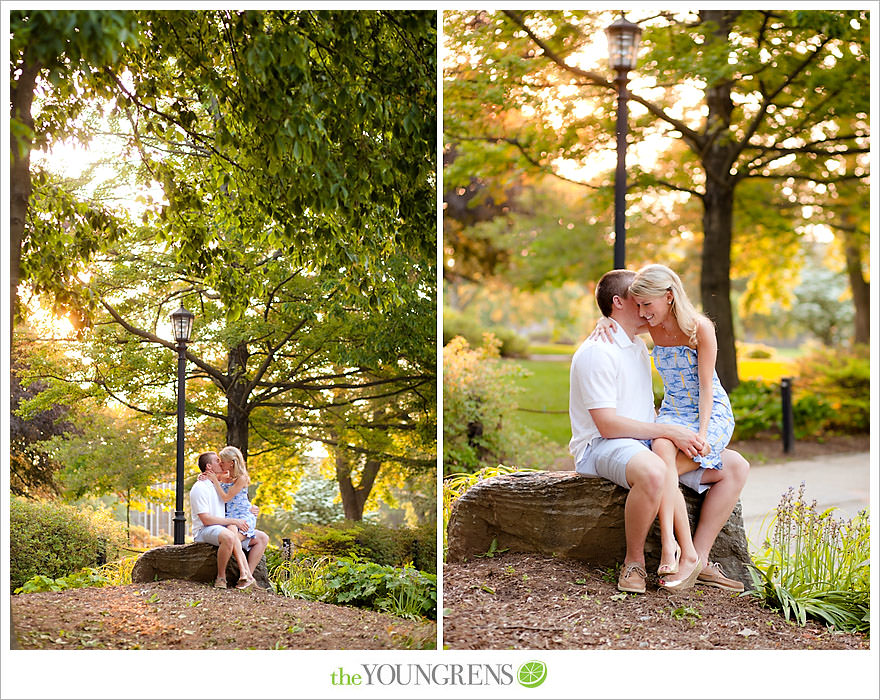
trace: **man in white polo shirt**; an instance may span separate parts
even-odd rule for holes
[[[572,437],[569,447],[579,473],[603,477],[629,490],[624,515],[626,553],[617,588],[625,592],[644,593],[646,580],[644,550],[645,540],[658,511],[666,471],[662,460],[650,450],[650,440],[660,437],[668,438],[687,456],[692,457],[699,453],[703,443],[694,432],[681,426],[655,423],[650,363],[646,346],[637,334],[647,330],[647,326],[628,290],[635,273],[627,270],[613,270],[602,277],[597,285],[596,296],[600,311],[616,323],[612,343],[587,338],[572,357],[570,380],[570,414]],[[748,463],[737,453],[726,450],[723,456],[725,470],[713,470],[726,481],[713,497],[705,499],[697,532],[691,541],[689,529],[681,538],[680,576],[665,577],[672,588],[693,586],[694,581],[732,590],[742,590],[742,584],[727,578],[707,560],[711,546],[735,506],[748,469]],[[687,517],[683,496],[677,492],[681,502],[675,507]],[[698,559],[703,561],[704,567],[696,567]]]
[[[190,492],[190,498],[192,525],[192,534],[194,542],[205,542],[218,546],[217,559],[217,577],[214,585],[218,588],[227,588],[225,575],[226,567],[231,555],[235,555],[241,576],[238,588],[244,588],[252,584],[254,580],[239,538],[226,525],[233,525],[247,532],[248,525],[245,520],[225,517],[225,506],[218,496],[212,483],[207,480],[197,480]],[[202,473],[210,471],[218,475],[222,470],[218,455],[214,452],[207,452],[199,455],[198,466]]]

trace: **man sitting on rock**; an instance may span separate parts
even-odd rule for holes
[[[681,426],[655,423],[650,361],[645,343],[636,335],[649,329],[628,289],[636,273],[626,270],[614,270],[601,277],[596,289],[597,302],[602,314],[616,323],[611,343],[589,337],[574,354],[571,366],[569,407],[572,435],[569,447],[578,473],[603,477],[628,490],[624,515],[626,555],[618,580],[618,590],[640,594],[646,591],[645,540],[658,511],[665,474],[664,462],[650,450],[650,440],[662,437],[671,440],[686,457],[691,458],[700,453],[701,441],[695,432]],[[722,454],[723,469],[719,470],[696,470],[682,476],[682,482],[700,492],[711,486],[704,499],[697,528],[692,539],[689,524],[680,528],[676,521],[676,534],[681,551],[681,568],[696,575],[679,578],[664,575],[670,589],[680,590],[698,583],[741,592],[744,584],[724,576],[718,565],[708,562],[711,547],[736,505],[748,472],[748,462],[735,451],[725,450]],[[677,490],[676,514],[687,513],[683,495]],[[693,568],[698,557],[703,566]]]
[[[233,525],[246,530],[248,526],[245,520],[225,517],[225,506],[218,496],[211,481],[196,481],[190,492],[190,500],[192,519],[192,533],[194,542],[206,542],[218,547],[217,556],[217,575],[214,587],[226,589],[226,566],[233,553],[239,566],[240,578],[237,588],[244,588],[255,583],[240,541],[226,526]],[[214,452],[207,452],[199,455],[198,464],[200,471],[204,473],[208,471],[219,474],[222,470],[218,455]]]

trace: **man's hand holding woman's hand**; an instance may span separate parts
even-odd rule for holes
[[[241,532],[246,533],[249,528],[247,523],[244,519],[234,518],[229,518],[229,524],[235,525]]]
[[[673,442],[680,451],[690,458],[708,454],[710,448],[708,444],[701,436],[689,429],[683,426],[672,424],[666,424],[667,433],[665,436]]]

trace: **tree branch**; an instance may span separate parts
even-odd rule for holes
[[[101,299],[100,303],[120,326],[131,334],[155,344],[161,345],[177,353],[177,347],[175,343],[161,338],[148,331],[138,328],[129,323],[112,307],[105,300]],[[226,377],[218,370],[212,366],[204,362],[187,349],[185,353],[186,358],[195,365],[204,371],[223,388],[226,384]]]
[[[616,91],[616,85],[598,73],[584,70],[566,63],[564,59],[554,51],[527,26],[521,12],[506,10],[502,12],[518,26],[525,31],[532,41],[540,47],[547,58],[564,70],[574,75],[587,79],[591,84],[611,90]],[[630,92],[629,98],[644,106],[650,113],[671,125],[682,134],[685,140],[692,142],[698,150],[702,149],[705,139],[682,122],[667,114],[664,110],[648,100]]]

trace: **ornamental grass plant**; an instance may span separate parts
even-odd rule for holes
[[[780,501],[762,549],[754,558],[754,564],[750,572],[755,586],[751,594],[760,596],[767,605],[779,609],[787,620],[793,619],[802,626],[810,617],[840,630],[868,634],[870,627],[870,527],[867,509],[850,520],[834,518],[833,507],[819,512],[815,500],[808,504],[804,496],[805,486],[803,482],[797,492],[791,487]]]

